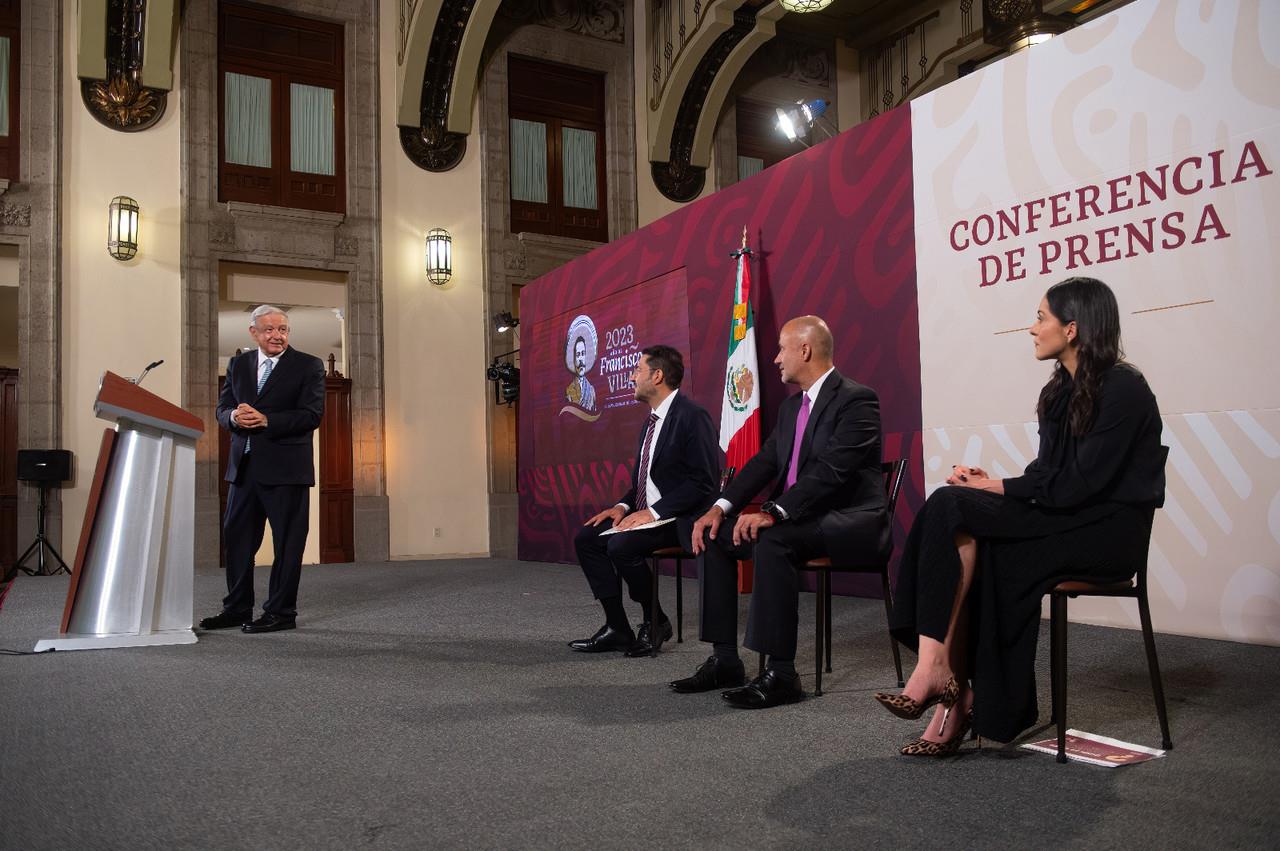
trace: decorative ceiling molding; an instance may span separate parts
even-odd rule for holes
[[[624,0],[533,0],[527,3],[503,5],[499,13],[501,17],[519,24],[532,24],[583,35],[620,44],[625,42],[627,10]]]
[[[650,126],[657,128],[657,135],[651,139],[650,154],[651,172],[655,185],[664,196],[674,201],[685,202],[697,197],[705,186],[705,172],[709,164],[715,124],[732,84],[752,54],[776,34],[776,22],[787,12],[776,0],[758,9],[745,5],[733,12],[728,27],[720,27],[728,2],[713,8],[694,39],[714,34],[702,49],[691,43],[682,56],[693,64],[691,68],[675,69],[656,116],[650,115]],[[674,95],[679,95],[678,106],[673,108]]]
[[[834,87],[835,58],[830,43],[818,43],[791,35],[779,35],[760,50],[766,59],[771,76],[815,87],[830,89]]]
[[[98,3],[81,3],[78,8],[79,40],[77,60],[83,101],[90,114],[103,125],[122,132],[138,132],[153,126],[162,117],[173,80],[172,65],[177,28],[176,0],[109,0]]]
[[[400,0],[401,45],[398,84],[397,120],[402,148],[411,161],[429,171],[447,171],[456,166],[465,154],[467,137],[471,130],[471,109],[484,43],[502,0]]]
[[[404,65],[405,54],[410,32],[410,23],[413,19],[414,12],[419,0],[399,0],[398,9],[397,66]]]
[[[485,0],[425,0],[411,28],[410,43],[405,60],[418,56],[423,25],[431,24],[431,35],[426,47],[419,91],[417,120],[413,126],[400,125],[400,139],[402,148],[411,161],[425,170],[438,172],[450,170],[460,162],[466,151],[466,133],[449,132],[447,121],[460,48],[474,7]],[[439,10],[433,20],[424,16],[435,6]],[[405,77],[405,93],[409,90],[410,79]]]
[[[456,166],[465,154],[472,123],[472,107],[486,40],[503,0],[399,0],[399,51],[397,120],[402,148],[412,162],[429,171],[446,171]],[[617,43],[626,41],[627,10],[626,0],[536,0],[510,13],[510,19],[522,23],[537,24]]]

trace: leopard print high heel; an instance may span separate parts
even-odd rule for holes
[[[956,733],[948,739],[941,742],[929,741],[922,738],[915,739],[902,747],[899,752],[905,756],[919,756],[940,758],[948,756],[957,752],[971,726],[972,720],[972,713],[968,713],[962,720]]]
[[[934,704],[940,703],[948,710],[956,704],[960,695],[960,686],[953,675],[947,682],[942,692],[928,698],[922,702],[918,702],[904,694],[892,694],[879,692],[874,695],[875,699],[895,716],[908,720],[917,720]]]

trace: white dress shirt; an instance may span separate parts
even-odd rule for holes
[[[278,365],[280,355],[273,356],[269,356],[260,348],[257,352],[257,370],[255,374],[254,386],[256,391],[258,384],[261,380],[263,371],[267,362],[271,362],[271,369],[274,370]],[[235,410],[230,415],[231,422],[236,425],[240,425],[237,420]]]
[[[834,365],[822,374],[804,393],[809,399],[810,412],[812,412],[824,383],[834,370]],[[732,513],[733,505],[728,500],[721,498],[716,501],[715,505],[720,508],[726,514]],[[803,434],[796,434],[794,440],[799,441],[803,439]],[[779,508],[784,518],[787,517],[785,510]]]
[[[654,425],[649,462],[649,469],[652,469],[660,434],[673,401],[679,391],[674,389],[661,404],[651,412],[658,418]],[[651,475],[646,475],[646,504],[654,520],[662,519],[652,507],[661,499],[661,494]],[[629,513],[632,507],[621,502],[617,504],[623,506]],[[643,443],[641,450],[643,454]]]

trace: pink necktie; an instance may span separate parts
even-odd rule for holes
[[[802,403],[797,415],[796,423],[790,462],[786,479],[785,486],[788,489],[795,485],[798,475],[798,468],[801,445],[809,417],[810,411],[810,401],[807,393],[803,395]]]

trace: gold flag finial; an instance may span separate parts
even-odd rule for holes
[[[743,229],[742,240],[742,248],[746,250],[748,243],[748,233],[747,226],[744,225]]]

